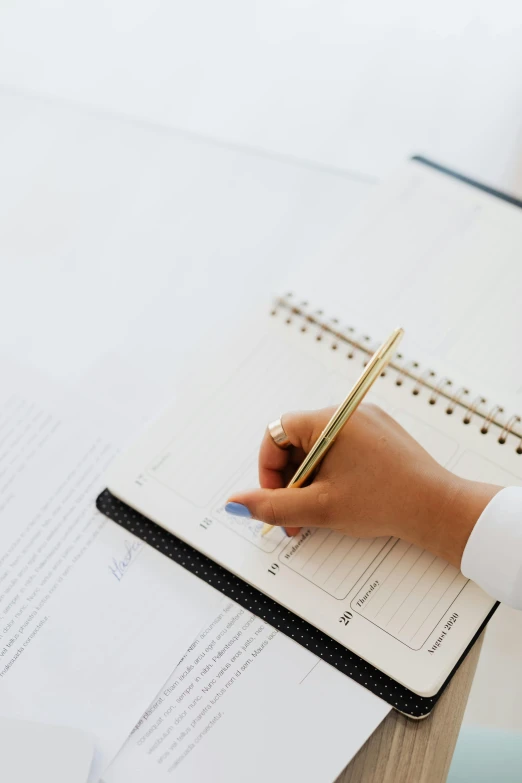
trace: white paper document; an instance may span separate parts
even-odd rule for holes
[[[93,758],[94,744],[90,736],[81,731],[68,727],[0,718],[0,756],[2,768],[2,779],[11,783],[30,783],[35,780],[41,783],[86,783]]]
[[[287,637],[231,601],[224,600],[217,613],[202,629],[183,660],[139,722],[125,747],[103,777],[104,783],[198,783],[203,780],[232,783],[264,783],[268,780],[298,780],[302,783],[333,781],[390,710],[388,705]]]
[[[91,779],[96,780],[124,743],[137,720],[173,670],[207,617],[222,599],[199,580],[97,512],[94,499],[103,487],[103,474],[115,454],[125,428],[114,415],[68,398],[41,376],[2,361],[0,396],[0,716],[81,728],[94,736],[96,753]]]

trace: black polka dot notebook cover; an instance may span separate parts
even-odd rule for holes
[[[387,702],[393,707],[410,717],[418,719],[428,716],[442,693],[496,608],[495,606],[440,690],[435,696],[428,698],[417,695],[395,681],[313,626],[178,538],[117,499],[106,489],[97,499],[97,506],[100,512],[204,581],[209,585],[274,627]]]

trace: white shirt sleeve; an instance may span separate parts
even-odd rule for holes
[[[494,598],[515,608],[522,609],[522,487],[510,487],[502,490],[494,496],[479,518],[469,538],[462,557],[461,569],[464,576],[474,581],[486,592]]]

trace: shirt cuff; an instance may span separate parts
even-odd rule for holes
[[[474,581],[486,592],[494,598],[518,609],[522,609],[522,487],[508,487],[496,494],[484,510],[471,533],[462,557],[461,570],[466,577]]]

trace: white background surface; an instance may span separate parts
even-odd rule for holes
[[[182,378],[182,368],[201,340],[219,334],[219,329],[236,328],[249,308],[265,307],[279,287],[283,272],[299,279],[299,268],[320,256],[322,248],[371,187],[365,179],[349,177],[189,139],[175,132],[157,130],[44,100],[0,93],[0,255],[5,285],[0,286],[0,331],[3,347],[63,379],[74,380],[110,352],[140,370],[140,384],[157,388]]]
[[[99,396],[117,396],[123,408],[142,410],[146,400],[152,414],[175,393],[185,359],[205,334],[241,323],[241,314],[276,290],[281,270],[298,272],[349,216],[371,184],[408,155],[420,151],[475,176],[522,194],[522,5],[518,2],[374,2],[364,3],[227,0],[223,2],[168,3],[157,0],[97,1],[69,3],[1,0],[0,13],[0,327],[2,349],[16,353],[65,380],[76,382],[93,366]],[[522,624],[520,614],[501,609],[485,646],[466,719],[520,729]],[[171,131],[173,127],[224,140],[231,146],[207,145]],[[273,155],[247,156],[234,148],[235,144],[264,149]],[[359,177],[342,176],[341,170],[361,173]],[[168,346],[169,361],[158,361]]]
[[[262,0],[224,0],[218,3],[207,0],[78,0],[72,4],[49,0],[2,0],[0,7],[0,84],[41,92],[139,118],[152,123],[173,126],[334,166],[379,176],[411,153],[422,152],[497,184],[512,187],[521,175],[522,93],[522,6],[518,0],[440,0],[435,4],[420,0]]]

